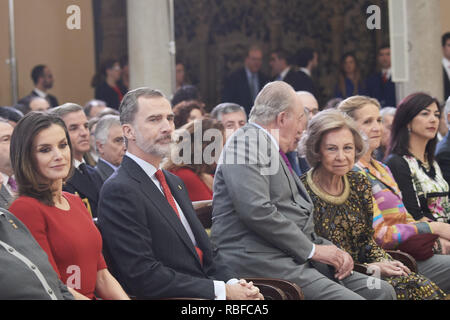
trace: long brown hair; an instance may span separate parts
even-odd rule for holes
[[[73,152],[68,131],[63,120],[56,115],[40,112],[30,112],[21,119],[16,126],[11,137],[10,154],[11,163],[17,183],[19,196],[28,196],[34,198],[48,206],[54,206],[52,192],[50,183],[43,180],[38,173],[35,160],[33,154],[33,144],[36,137],[41,131],[48,128],[54,124],[58,125],[64,129],[65,134],[71,155],[71,159],[73,159]],[[73,172],[73,163],[71,160],[70,170],[68,175],[64,180],[69,179]]]
[[[355,63],[355,79],[350,79],[354,85],[354,89],[352,95],[358,95],[359,90],[362,85],[361,80],[361,75],[358,62],[355,55],[350,52],[343,55],[340,62],[340,70],[338,83],[340,91],[341,91],[343,98],[347,98],[346,84],[345,82],[346,76],[345,72],[344,67],[345,62],[348,57],[352,57]]]

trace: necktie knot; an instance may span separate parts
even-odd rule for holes
[[[86,174],[87,172],[86,164],[85,163],[81,163],[78,168],[82,174]]]

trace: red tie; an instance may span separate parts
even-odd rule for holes
[[[386,83],[388,80],[387,76],[387,72],[383,72],[382,79],[383,83]]]
[[[157,170],[155,174],[156,177],[160,183],[164,194],[171,207],[172,207],[175,213],[177,214],[178,218],[180,218],[180,216],[173,196],[168,185],[164,175],[162,171],[161,170]],[[195,247],[201,263],[203,266],[203,253],[201,249],[196,246]]]

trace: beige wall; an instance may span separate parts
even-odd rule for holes
[[[45,64],[49,66],[55,79],[54,86],[49,92],[56,96],[60,103],[71,101],[82,105],[93,97],[93,90],[90,86],[90,81],[93,75],[95,68],[93,17],[91,0],[15,0],[16,55],[18,74],[18,93],[19,99],[29,93],[34,88],[30,77],[31,69],[38,64]],[[10,74],[9,67],[4,61],[9,58],[8,0],[0,0],[0,59],[0,105],[9,105],[13,102],[10,90]],[[74,4],[79,6],[81,10],[81,30],[69,30],[66,26],[66,20],[70,17],[66,12],[67,7]]]
[[[448,15],[450,11],[450,0],[440,0],[441,4],[441,19],[442,33],[449,32],[450,30],[450,20],[448,16]]]

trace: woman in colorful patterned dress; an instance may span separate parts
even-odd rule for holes
[[[360,133],[368,138],[368,149],[352,170],[362,172],[368,179],[372,187],[374,210],[373,224],[375,241],[384,249],[397,249],[399,245],[417,234],[433,233],[438,235],[444,244],[450,239],[450,224],[432,221],[416,221],[407,211],[402,199],[402,194],[389,168],[373,157],[375,150],[380,146],[383,127],[380,122],[380,106],[377,100],[362,96],[355,96],[344,100],[337,108],[355,120]],[[441,275],[437,275],[435,271],[436,265],[441,270],[447,270],[446,274],[450,274],[450,256],[436,255],[423,261],[417,261],[419,272],[436,283],[445,292],[450,292],[450,275],[443,279]],[[434,253],[442,253],[436,249]]]
[[[326,238],[348,252],[356,263],[365,264],[372,270],[377,270],[378,274],[395,288],[398,299],[441,299],[445,297],[445,293],[435,284],[421,275],[413,273],[400,262],[395,260],[384,251],[373,239],[374,231],[372,227],[373,209],[373,200],[371,184],[363,174],[352,171],[355,161],[365,154],[367,146],[352,120],[339,111],[335,110],[327,110],[319,113],[309,123],[307,131],[303,134],[302,143],[305,155],[312,168],[306,175],[302,176],[302,180],[314,204],[314,212],[315,230],[317,234]]]

